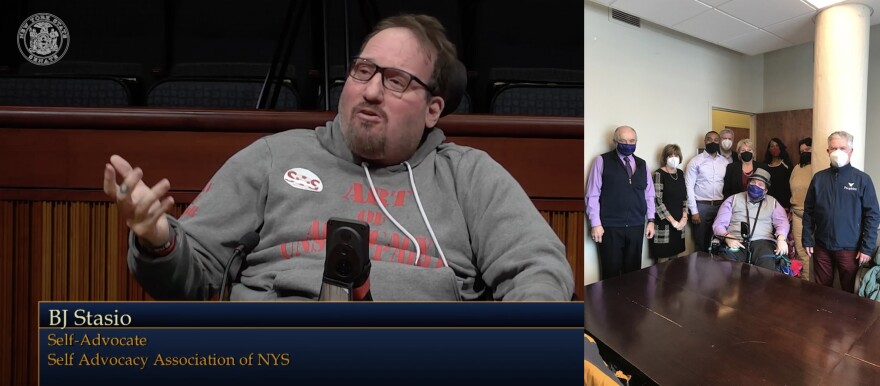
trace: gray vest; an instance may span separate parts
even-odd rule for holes
[[[777,204],[776,199],[768,195],[760,202],[760,213],[758,213],[759,205],[748,202],[748,196],[746,192],[743,192],[733,195],[731,213],[731,219],[727,230],[735,237],[741,237],[741,222],[746,221],[746,205],[748,205],[748,219],[752,232],[751,240],[776,240],[773,231],[772,214]],[[759,216],[756,223],[755,216]]]

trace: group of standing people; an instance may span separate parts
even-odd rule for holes
[[[649,174],[644,160],[634,155],[637,139],[635,130],[628,126],[620,126],[614,132],[615,149],[596,158],[588,177],[586,193],[587,215],[591,223],[590,238],[597,243],[601,267],[601,278],[605,279],[640,269],[642,242],[648,237],[652,256],[659,261],[678,256],[685,250],[684,229],[690,219],[695,247],[699,251],[708,251],[713,238],[722,240],[724,252],[729,258],[773,269],[779,256],[786,256],[793,249],[792,256],[803,261],[802,277],[810,280],[812,259],[817,283],[832,286],[834,272],[839,270],[842,289],[852,292],[858,265],[868,261],[875,247],[880,219],[875,191],[870,176],[848,164],[852,151],[852,135],[841,131],[828,136],[828,152],[831,157],[831,167],[814,174],[811,163],[812,139],[807,137],[798,143],[799,159],[793,163],[782,140],[773,137],[767,144],[762,162],[757,159],[755,145],[751,139],[742,139],[734,145],[734,134],[731,130],[709,131],[704,137],[705,149],[690,161],[684,171],[680,168],[683,160],[680,146],[673,144],[665,145],[661,155],[661,167]]]

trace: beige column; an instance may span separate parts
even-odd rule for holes
[[[814,143],[813,162],[815,172],[829,167],[830,161],[827,152],[827,137],[834,131],[845,130],[854,136],[854,149],[851,164],[864,171],[866,118],[866,101],[867,93],[870,24],[871,8],[862,4],[849,3],[835,6],[820,11],[816,19],[816,33],[814,59],[814,95],[813,126],[812,135]]]

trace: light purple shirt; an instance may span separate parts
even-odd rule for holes
[[[588,176],[585,200],[587,208],[587,215],[590,221],[591,226],[601,226],[599,197],[600,197],[602,186],[602,174],[604,170],[604,161],[602,156],[598,156],[595,160],[592,168]],[[647,186],[645,190],[645,198],[647,206],[646,214],[646,218],[654,219],[655,213],[655,193],[653,181],[650,173],[647,172],[647,164],[645,176],[647,182]],[[630,167],[635,174],[636,163],[633,156],[623,156],[619,152],[615,152],[622,162],[624,158],[628,158]]]
[[[723,199],[723,179],[725,175],[727,165],[730,163],[727,158],[719,154],[713,157],[706,152],[703,152],[694,157],[689,163],[686,169],[685,178],[688,204],[691,214],[697,213],[697,200],[715,201],[719,201]]]
[[[732,200],[738,195],[747,193],[743,192],[732,195],[725,199],[718,211],[717,215],[713,224],[713,231],[715,235],[724,235],[728,233],[727,231],[732,215]],[[783,235],[787,237],[790,228],[787,216],[783,207],[777,201],[772,213],[772,221],[774,228],[775,236]],[[756,234],[753,240],[764,239]],[[757,210],[757,205],[754,206]],[[748,198],[745,200],[748,202]],[[746,205],[752,205],[750,203]]]

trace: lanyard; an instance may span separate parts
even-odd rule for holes
[[[760,214],[761,209],[765,200],[762,198],[758,205],[758,211],[757,209],[755,220],[750,229],[750,238],[751,240],[753,235],[757,225],[758,218]],[[746,209],[747,221],[750,221],[749,208],[749,203],[750,205],[748,194],[746,194]]]

